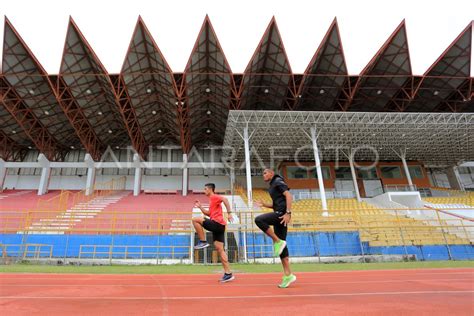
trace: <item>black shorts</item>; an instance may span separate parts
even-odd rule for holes
[[[218,241],[224,243],[225,241],[225,232],[226,226],[214,221],[207,218],[205,218],[202,226],[207,230],[211,232],[212,232],[213,237],[213,241]]]
[[[288,227],[280,223],[281,219],[279,217],[285,214],[282,212],[271,212],[265,213],[260,215],[255,218],[255,222],[258,227],[264,232],[266,232],[270,226],[273,226],[274,234],[281,240],[286,240],[287,236]],[[289,256],[288,245],[283,251],[280,256],[281,260],[282,259]]]

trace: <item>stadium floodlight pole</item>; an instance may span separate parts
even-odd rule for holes
[[[140,155],[137,153],[135,153],[133,157],[133,162],[135,170],[134,181],[134,196],[138,196],[140,194],[141,190],[142,176],[142,172],[140,164]]]
[[[354,159],[355,153],[352,148],[350,148],[348,156],[344,151],[344,153],[347,157],[349,161],[352,177],[354,188],[355,194],[356,192],[356,197],[358,202],[361,202],[361,198],[357,182],[356,174],[354,164]]]
[[[7,169],[5,163],[5,162],[1,157],[0,159],[0,192],[3,192],[4,183],[6,178],[6,173]]]
[[[38,162],[40,165],[42,169],[40,181],[38,191],[38,195],[43,195],[47,193],[50,179],[51,173],[50,161],[48,160],[44,154],[40,153],[38,157]]]
[[[88,152],[85,156],[84,161],[86,163],[87,167],[87,171],[86,190],[86,196],[91,195],[93,194],[94,190],[95,181],[96,175],[95,162],[92,157]]]
[[[319,154],[317,143],[317,140],[316,127],[311,127],[311,138],[313,147],[313,151],[314,155],[318,181],[321,199],[322,205],[323,210],[327,212],[323,212],[323,216],[328,216],[328,214],[327,210],[328,210],[325,191],[322,172],[321,168],[321,164]]]
[[[248,209],[252,209],[253,205],[252,188],[251,171],[250,158],[249,137],[248,128],[248,124],[244,129],[244,133],[243,137],[244,141],[245,156],[246,170],[247,189]]]
[[[188,166],[188,156],[187,154],[183,154],[183,159],[182,178],[182,196],[187,196],[188,192],[188,175],[189,171]]]

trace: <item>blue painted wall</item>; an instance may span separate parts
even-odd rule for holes
[[[114,245],[112,248],[113,258],[124,258],[127,251],[127,258],[155,258],[166,259],[170,258],[177,259],[189,258],[189,253],[190,235],[139,236],[131,235],[56,235],[34,234],[30,235],[0,234],[0,244],[44,244],[53,245],[53,257],[64,258],[64,257],[75,258],[79,257],[80,245],[103,245],[103,247],[97,247],[95,251],[103,253],[95,256],[98,258],[109,258],[110,245]],[[10,253],[18,252],[20,247],[8,247]],[[92,252],[94,247],[83,247],[82,252]],[[82,254],[80,258],[92,258],[92,254]],[[45,247],[40,250],[45,251],[49,248]],[[122,246],[132,246],[127,249]],[[142,248],[139,246],[147,246]],[[30,250],[34,250],[31,246]]]
[[[180,259],[189,258],[190,235],[182,235],[139,236],[131,235],[57,235],[35,234],[30,235],[12,234],[0,234],[0,244],[47,244],[53,246],[53,257],[60,258],[78,258],[80,245],[103,245],[103,247],[97,247],[96,251],[103,253],[96,255],[96,258],[108,258],[111,244],[114,258],[124,258],[126,250],[124,246],[128,245],[126,258],[143,258]],[[416,255],[418,260],[449,260],[448,246],[444,245],[376,247],[371,247],[365,242],[360,241],[358,232],[289,232],[287,239],[290,256],[300,257],[323,256],[342,256],[368,254],[379,254]],[[248,259],[257,258],[272,257],[272,240],[262,233],[248,233],[246,237]],[[474,260],[474,245],[450,245],[449,250],[453,259],[458,260]],[[15,255],[21,251],[20,247],[8,247],[8,255]],[[81,258],[91,258],[92,254],[83,254]],[[83,248],[83,251],[92,252],[92,247]],[[243,246],[243,234],[240,235],[240,246]],[[142,250],[139,246],[146,246]],[[47,247],[41,250],[46,251]]]

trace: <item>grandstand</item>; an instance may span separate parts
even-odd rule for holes
[[[271,20],[244,73],[233,73],[208,17],[206,17],[183,73],[173,72],[142,19],[138,19],[120,74],[109,74],[73,20],[69,22],[59,74],[47,73],[10,21],[6,18],[0,81],[0,249],[3,258],[81,260],[105,260],[126,259],[150,263],[214,263],[218,260],[214,249],[192,251],[195,236],[191,223],[195,201],[207,202],[202,190],[205,183],[214,182],[220,193],[227,195],[238,217],[228,228],[227,245],[231,261],[267,260],[271,255],[271,243],[254,224],[254,218],[263,211],[254,206],[253,200],[271,202],[260,174],[265,167],[273,167],[286,178],[294,198],[293,215],[288,241],[292,256],[313,260],[353,257],[363,260],[386,255],[398,256],[398,260],[474,259],[474,196],[472,192],[474,175],[474,86],[470,71],[473,23],[468,25],[421,77],[412,73],[404,21],[397,27],[359,75],[348,74],[337,21],[333,21],[303,75],[293,73],[275,19]]]

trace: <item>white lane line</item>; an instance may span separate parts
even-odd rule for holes
[[[87,277],[93,277],[94,279],[113,280],[131,280],[125,277],[123,278],[106,278],[109,276],[118,276],[118,274],[104,274],[100,273],[94,274],[86,273],[82,274],[70,273],[13,273],[0,273],[0,278],[20,280],[49,280],[53,275],[55,280],[87,280]],[[120,274],[120,276],[135,277],[144,277],[155,276],[159,280],[173,281],[174,280],[182,280],[183,277],[195,277],[199,278],[204,276],[207,277],[214,277],[221,274],[217,273],[215,274]],[[266,280],[272,277],[281,278],[282,274],[280,273],[239,273],[237,272],[234,274],[252,278],[252,280]],[[296,275],[306,275],[305,279],[342,278],[348,278],[347,274],[342,276],[321,274],[317,272],[295,272]],[[474,269],[471,273],[467,271],[463,272],[435,273],[405,274],[396,274],[396,276],[414,276],[437,275],[465,275],[472,278],[474,277]],[[370,274],[365,277],[382,277],[379,275],[370,275]],[[177,276],[172,278],[168,278],[169,275]],[[32,276],[37,275],[37,278]]]
[[[198,280],[194,283],[182,284],[166,284],[162,283],[161,285],[151,284],[74,284],[61,284],[57,283],[41,284],[2,284],[1,287],[59,287],[94,287],[98,286],[123,287],[158,287],[162,286],[167,287],[190,287],[194,286],[207,287],[214,287],[217,285],[203,280]],[[464,278],[443,278],[441,279],[415,279],[393,280],[383,280],[361,281],[352,281],[320,282],[305,282],[302,280],[298,279],[298,284],[303,285],[351,284],[369,284],[392,283],[418,282],[445,281],[461,281],[472,282],[472,280]],[[240,283],[232,282],[232,287],[236,286],[241,287],[264,286],[274,285],[276,282],[266,283]],[[155,280],[162,282],[166,280]],[[235,281],[239,281],[238,276]],[[207,282],[204,285],[203,282]]]
[[[289,299],[298,297],[302,298],[309,297],[323,297],[354,296],[373,296],[420,295],[431,294],[435,295],[458,294],[467,294],[471,295],[474,294],[474,290],[467,291],[420,291],[398,292],[374,292],[352,293],[339,293],[301,294],[268,295],[229,296],[183,296],[161,297],[146,297],[140,296],[134,297],[126,296],[122,297],[110,296],[99,297],[93,296],[78,296],[72,297],[50,296],[0,296],[0,300],[15,299],[19,300],[24,299],[30,299],[75,300],[223,300],[246,299],[278,298],[285,299]]]

